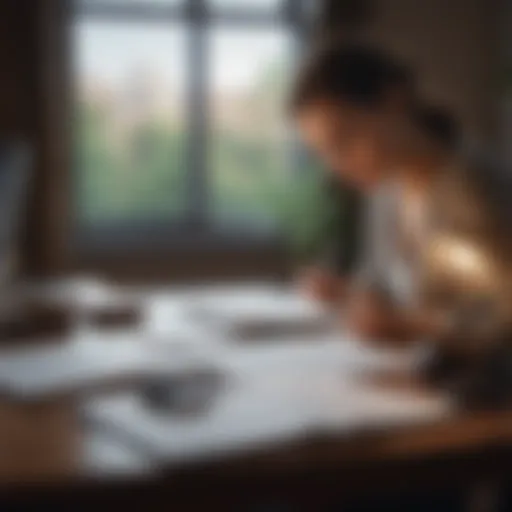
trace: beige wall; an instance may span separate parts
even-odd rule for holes
[[[375,0],[373,20],[366,30],[366,36],[403,57],[418,70],[422,91],[430,99],[451,108],[459,117],[469,134],[487,140],[496,138],[497,112],[499,97],[500,0]]]

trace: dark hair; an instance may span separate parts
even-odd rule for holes
[[[455,118],[445,108],[434,106],[424,106],[417,109],[417,116],[420,126],[424,128],[427,133],[438,143],[449,149],[455,149],[458,145],[461,137],[459,124]]]
[[[313,54],[302,69],[297,79],[291,95],[290,107],[293,113],[318,99],[341,100],[361,106],[369,106],[377,104],[384,98],[389,89],[398,85],[414,88],[412,77],[407,68],[384,53],[369,47],[343,44],[338,41],[324,46]]]
[[[458,123],[447,111],[440,107],[422,105],[417,99],[415,75],[410,68],[375,48],[332,41],[312,54],[300,72],[293,88],[290,100],[292,114],[318,100],[345,101],[360,106],[372,106],[382,101],[391,89],[400,88],[409,100],[411,110],[420,127],[435,141],[450,149],[458,145],[460,134]]]

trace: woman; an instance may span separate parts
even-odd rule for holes
[[[411,100],[414,95],[397,94],[396,79],[402,67],[386,56],[372,49],[335,44],[320,50],[306,65],[296,83],[292,100],[292,112],[305,141],[323,159],[325,164],[358,187],[370,200],[367,260],[352,297],[348,315],[349,325],[362,336],[390,340],[416,340],[426,337],[466,355],[480,354],[500,339],[508,336],[512,317],[511,274],[509,262],[512,255],[509,226],[498,211],[496,201],[491,197],[487,173],[474,172],[474,167],[432,138],[424,126],[424,120]]]
[[[362,193],[336,175],[326,178],[326,195],[336,207],[327,220],[331,228],[328,236],[320,250],[313,265],[303,271],[300,277],[300,284],[305,293],[313,299],[338,307],[343,304],[351,277],[358,266],[362,248],[361,221],[364,217],[364,203]],[[445,109],[433,106],[424,106],[417,109],[419,122],[429,137],[447,151],[455,151],[460,142],[460,134],[457,122]],[[409,95],[410,84],[409,73],[405,73],[397,76],[396,89],[398,93]]]

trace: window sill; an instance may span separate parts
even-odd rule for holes
[[[114,279],[142,281],[192,281],[214,279],[256,278],[260,277],[281,279],[286,276],[290,267],[286,246],[282,238],[267,231],[225,229],[212,231],[205,231],[191,225],[172,228],[154,225],[147,229],[123,228],[107,228],[90,232],[82,231],[74,246],[73,271],[100,273]]]

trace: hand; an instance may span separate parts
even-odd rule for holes
[[[349,329],[365,339],[375,339],[387,337],[394,317],[394,312],[392,307],[384,298],[370,291],[358,292],[353,295],[350,301],[347,314],[347,321]]]
[[[324,270],[317,268],[309,268],[300,276],[299,285],[302,291],[308,296],[314,299],[322,302],[331,303],[337,302],[342,298],[345,286],[344,280]]]
[[[431,317],[421,310],[398,309],[382,294],[367,291],[355,294],[350,301],[346,322],[349,328],[364,339],[381,342],[394,346],[402,347],[422,336],[432,333],[432,329],[439,327],[433,322]]]

